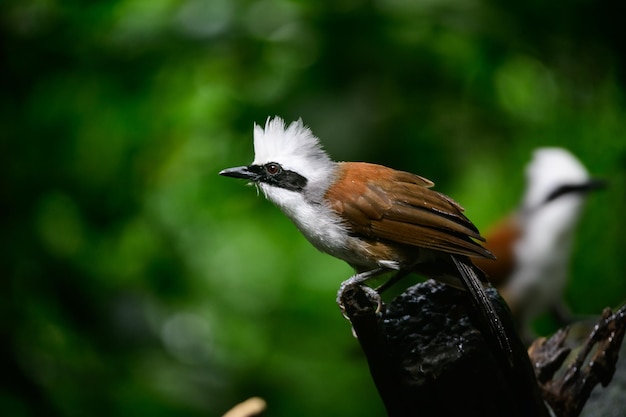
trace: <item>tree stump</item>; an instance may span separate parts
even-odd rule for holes
[[[412,286],[388,304],[381,304],[359,286],[347,286],[339,295],[339,299],[367,358],[370,371],[389,416],[461,416],[465,415],[498,416],[550,416],[545,400],[550,391],[558,398],[562,394],[546,389],[545,381],[555,381],[556,369],[562,365],[565,357],[558,342],[542,345],[544,357],[549,357],[547,369],[529,359],[528,353],[516,334],[509,310],[495,289],[488,288],[487,293],[501,318],[511,342],[513,353],[513,364],[489,336],[489,331],[473,308],[468,294],[432,280]],[[598,332],[594,339],[608,340],[613,333],[611,346],[620,345],[619,330],[626,327],[622,315],[614,315],[612,332]],[[608,383],[611,366],[618,359],[610,347],[603,364],[593,369],[602,370],[602,377],[597,381]],[[559,417],[572,417],[579,414],[567,414],[562,407],[555,414]],[[535,369],[543,374],[542,385],[538,384]],[[583,373],[579,373],[571,378],[579,378]],[[550,405],[559,403],[552,398]],[[581,383],[588,389],[590,384]]]

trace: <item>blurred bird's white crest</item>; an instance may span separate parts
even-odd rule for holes
[[[589,174],[583,165],[572,153],[565,149],[556,147],[545,147],[536,149],[533,154],[533,158],[526,168],[527,186],[526,194],[524,198],[524,208],[528,210],[541,205],[549,195],[553,192],[560,186],[570,184],[583,184],[589,180]]]

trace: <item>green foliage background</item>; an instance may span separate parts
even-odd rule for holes
[[[535,146],[563,145],[579,156],[593,174],[610,180],[610,188],[590,197],[579,228],[566,297],[575,314],[598,314],[604,306],[617,306],[625,299],[626,123],[626,46],[625,5],[617,0],[540,2],[483,0],[155,0],[90,1],[6,0],[0,6],[2,46],[0,120],[1,251],[0,326],[0,414],[14,416],[219,416],[232,405],[254,394],[266,398],[271,416],[382,415],[384,411],[349,326],[333,303],[339,282],[352,273],[344,263],[316,252],[284,217],[250,187],[216,176],[220,169],[252,161],[252,126],[272,115],[304,119],[335,159],[376,162],[423,174],[464,205],[470,218],[483,230],[517,205],[524,185],[523,168]]]

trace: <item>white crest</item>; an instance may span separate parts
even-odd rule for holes
[[[586,169],[577,158],[568,151],[562,148],[552,147],[535,149],[532,160],[527,167],[526,173],[527,177],[527,189],[524,201],[524,205],[527,209],[531,209],[543,203],[550,193],[562,185],[566,185],[583,184],[589,180],[589,175]]]
[[[270,162],[275,162],[280,164],[286,169],[292,170],[306,177],[309,181],[314,182],[319,178],[328,178],[329,171],[334,164],[323,149],[317,137],[303,124],[302,119],[292,122],[286,127],[283,119],[279,117],[267,118],[264,129],[255,123],[254,128],[254,144],[255,158],[253,164],[264,164]]]

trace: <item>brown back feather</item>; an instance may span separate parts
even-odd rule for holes
[[[334,185],[325,196],[331,207],[340,214],[351,231],[372,239],[384,240],[401,244],[432,249],[450,253],[476,257],[494,258],[491,253],[473,239],[484,240],[476,228],[463,213],[463,208],[451,198],[430,189],[434,184],[430,181],[417,175],[373,164],[363,163],[341,163],[339,177]],[[384,189],[376,184],[385,183]]]

